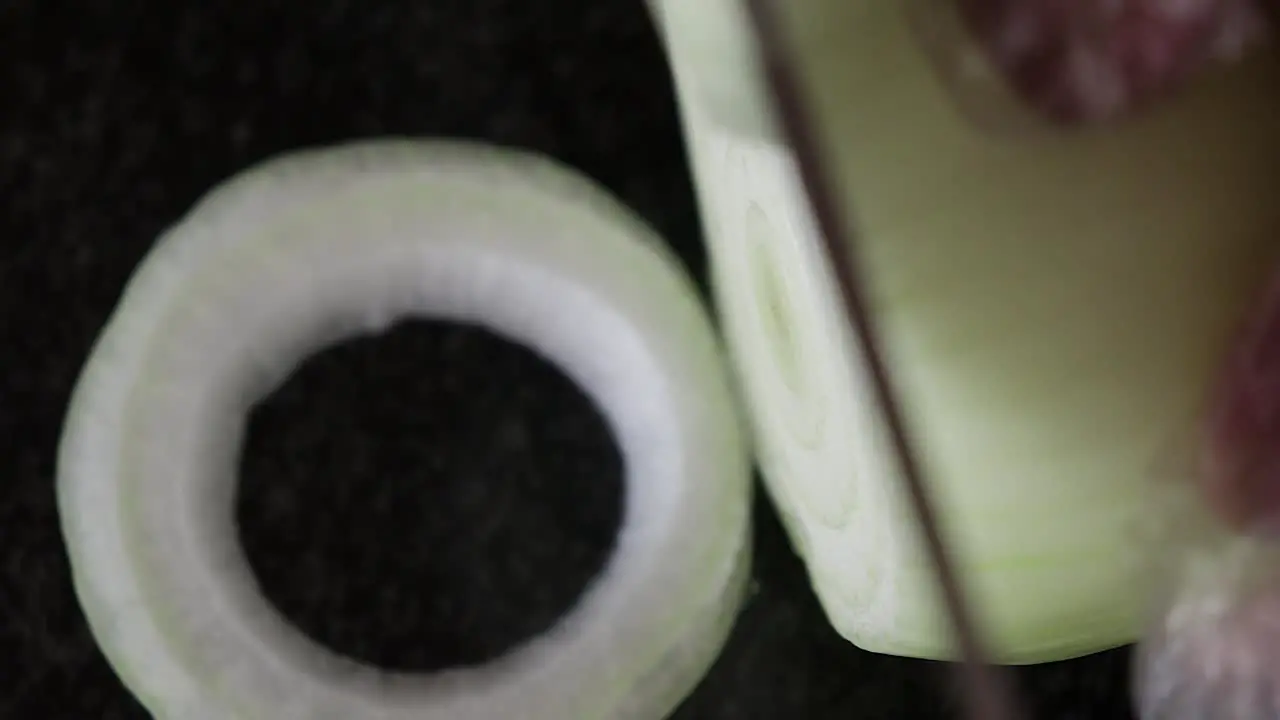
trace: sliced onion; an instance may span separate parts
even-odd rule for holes
[[[252,170],[213,192],[162,239],[136,274],[93,352],[73,397],[60,449],[58,487],[62,522],[78,594],[98,642],[127,685],[157,718],[174,720],[469,719],[651,718],[665,716],[689,692],[714,659],[736,615],[749,564],[749,460],[717,342],[694,289],[650,229],[592,185],[550,162],[518,153],[454,143],[387,141],[298,154]],[[554,628],[488,665],[429,675],[391,674],[336,656],[311,641],[269,606],[257,590],[233,529],[232,502],[247,410],[309,353],[349,335],[376,332],[410,315],[479,324],[544,354],[599,403],[620,443],[626,464],[626,509],[614,556],[574,609]]]
[[[1137,637],[1144,587],[1133,580],[1130,529],[1148,507],[1144,471],[1161,438],[1194,407],[1237,321],[1275,257],[1280,144],[1274,121],[1280,106],[1274,58],[1262,57],[1211,78],[1142,119],[1090,134],[1047,134],[1006,143],[961,116],[925,53],[906,3],[826,0],[780,4],[833,181],[857,230],[862,264],[897,387],[938,503],[939,515],[997,660],[1008,663],[1047,663],[1130,643]],[[875,406],[867,402],[862,352],[847,334],[790,149],[769,135],[745,133],[694,81],[719,79],[746,98],[767,105],[754,65],[727,51],[722,60],[673,41],[683,31],[751,52],[750,35],[727,14],[711,23],[717,3],[688,3],[683,21],[672,0],[663,10],[725,333],[750,408],[762,471],[830,621],[839,633],[864,649],[929,659],[955,659],[953,637]]]
[[[745,5],[738,0],[647,0],[668,52],[667,57],[684,103],[694,98],[715,123],[736,135],[757,139],[778,137],[763,73],[750,33]]]

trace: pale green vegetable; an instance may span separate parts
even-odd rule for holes
[[[668,60],[678,80],[683,98],[696,97],[698,106],[716,125],[748,137],[773,133],[773,125],[760,68],[751,39],[745,31],[746,15],[745,4],[739,0],[647,0],[668,50]]]
[[[60,451],[58,484],[61,516],[79,596],[99,644],[130,688],[159,720],[466,719],[655,718],[668,714],[708,669],[732,625],[748,574],[750,465],[712,329],[692,287],[659,241],[626,209],[574,174],[536,157],[467,145],[404,141],[361,144],[297,155],[259,167],[215,190],[163,238],[138,271],[93,352],[73,398]],[[410,314],[479,323],[541,352],[593,396],[612,425],[626,462],[626,510],[614,557],[577,606],[550,631],[489,665],[428,676],[389,675],[334,656],[295,630],[258,594],[231,527],[235,472],[247,408],[275,386],[303,356],[341,337],[380,330]]]
[[[839,181],[863,241],[864,258],[892,365],[963,571],[1001,661],[1020,663],[1060,659],[1125,643],[1136,636],[1144,589],[1135,576],[1133,526],[1148,504],[1145,483],[1162,445],[1193,416],[1211,368],[1279,246],[1280,184],[1280,76],[1264,61],[1216,76],[1151,118],[1096,134],[997,138],[975,128],[957,107],[911,34],[902,2],[783,3]],[[750,46],[743,18],[717,2],[676,15],[669,0],[667,23],[689,23],[667,32],[726,331],[752,412],[763,470],[829,617],[839,632],[863,648],[901,655],[948,659],[953,652],[930,572],[881,435],[877,411],[863,402],[861,357],[836,314],[834,290],[789,153],[771,133],[756,67],[734,53]],[[697,48],[699,39],[726,49],[723,62]]]

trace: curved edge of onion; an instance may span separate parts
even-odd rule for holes
[[[553,162],[520,152],[457,142],[387,140],[298,153],[264,163],[214,189],[165,235],[136,272],[94,349],[72,397],[58,456],[58,504],[78,596],[100,647],[126,684],[157,718],[472,718],[651,718],[666,715],[698,683],[726,639],[749,576],[750,465],[739,417],[710,320],[679,265],[641,220],[590,182]],[[555,628],[489,665],[425,676],[393,676],[338,658],[296,632],[258,596],[229,524],[233,483],[183,455],[184,447],[235,452],[245,411],[304,356],[340,337],[379,330],[409,313],[476,322],[540,351],[587,390],[609,418],[627,461],[627,507],[614,558],[573,610]],[[241,426],[220,435],[199,422],[226,419],[239,412]],[[503,302],[504,280],[539,293]],[[373,256],[396,261],[382,268],[397,278],[377,283]],[[154,472],[189,462],[193,478]],[[418,272],[446,280],[423,288],[414,284]],[[453,263],[460,281],[450,283],[438,263]],[[175,439],[148,437],[146,427],[175,432]],[[214,409],[188,418],[180,409],[208,405]],[[315,305],[350,316],[335,322]]]
[[[779,138],[770,95],[764,83],[763,67],[758,56],[745,8],[735,0],[648,0],[650,11],[663,42],[671,69],[678,86],[681,104],[694,103],[727,131],[742,137],[775,140]]]

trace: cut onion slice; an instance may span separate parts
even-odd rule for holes
[[[174,720],[475,719],[655,718],[668,714],[705,673],[729,633],[749,572],[750,461],[718,344],[693,286],[648,227],[590,183],[547,161],[512,151],[431,141],[383,141],[297,154],[250,171],[213,192],[164,237],[139,269],[93,351],[73,396],[59,454],[59,509],[79,595],[97,641],[128,686],[157,718]],[[622,449],[626,468],[626,510],[613,557],[573,610],[548,632],[487,665],[422,676],[386,673],[331,654],[293,627],[258,593],[232,526],[237,463],[248,410],[310,352],[354,334],[377,332],[410,315],[478,324],[544,354],[600,404]]]

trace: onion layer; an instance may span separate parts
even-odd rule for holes
[[[60,449],[58,486],[61,516],[77,590],[97,640],[127,685],[157,718],[177,720],[394,719],[476,719],[655,718],[670,712],[713,661],[735,617],[749,566],[749,461],[715,335],[693,288],[647,227],[588,182],[546,161],[512,152],[445,142],[386,141],[303,153],[267,164],[219,187],[165,235],[135,275],[86,366],[73,398]],[[231,528],[236,465],[248,408],[279,383],[305,354],[352,334],[376,332],[409,315],[480,324],[540,352],[583,387],[603,409],[621,446],[626,466],[626,511],[613,558],[576,607],[550,631],[488,665],[425,676],[388,674],[330,654],[290,626],[258,593]]]
[[[1280,107],[1274,58],[1264,55],[1201,82],[1146,116],[1096,133],[1027,133],[1012,141],[979,129],[957,107],[919,43],[918,27],[904,2],[785,2],[779,17],[793,46],[835,186],[860,235],[859,252],[898,389],[931,482],[942,522],[997,659],[1008,664],[1056,661],[1133,641],[1139,632],[1144,588],[1134,580],[1133,526],[1148,509],[1147,470],[1160,442],[1193,411],[1247,304],[1275,259],[1280,143],[1273,119]],[[704,88],[717,83],[767,109],[755,63],[710,56],[677,38],[698,36],[750,52],[749,37],[737,16],[718,3],[689,3],[680,16],[672,2],[663,11],[725,331],[754,421],[761,468],[830,620],[840,634],[867,650],[937,659],[956,657],[949,625],[875,407],[867,402],[861,350],[847,334],[790,150],[773,135],[742,131],[757,105],[742,103],[731,118]]]

